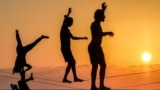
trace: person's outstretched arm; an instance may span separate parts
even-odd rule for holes
[[[102,36],[104,36],[108,35],[112,37],[114,36],[114,33],[112,32],[103,32]]]
[[[65,16],[64,14],[64,19],[62,27],[65,23],[66,21],[66,20],[69,16],[71,12],[71,7],[70,9],[69,7],[68,12]]]
[[[84,39],[87,40],[89,38],[85,37],[81,37],[73,36],[70,32],[70,37],[74,40]]]

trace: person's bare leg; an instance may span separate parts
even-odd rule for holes
[[[83,80],[77,77],[76,70],[75,61],[72,66],[72,70],[74,78],[74,81],[77,82],[82,82]]]
[[[69,62],[68,65],[66,68],[65,74],[63,80],[64,83],[70,83],[72,82],[68,80],[67,77],[71,68],[71,64]]]
[[[105,72],[106,68],[106,64],[105,63],[101,63],[103,64],[100,64],[100,90],[110,90],[110,88],[105,86],[104,84]]]
[[[33,42],[24,47],[25,52],[28,52],[29,51],[34,47],[43,39],[48,39],[49,37],[44,35],[40,35],[42,36],[38,38]]]
[[[91,90],[98,90],[98,88],[97,88],[95,83],[96,81],[96,77],[98,66],[98,64],[92,64],[91,79]]]

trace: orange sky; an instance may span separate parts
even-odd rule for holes
[[[37,38],[42,34],[50,36],[50,39],[42,41],[32,50],[27,54],[27,62],[33,66],[42,67],[65,65],[63,58],[60,51],[60,43],[59,34],[64,14],[66,14],[69,7],[72,7],[72,11],[71,15],[74,19],[74,23],[71,29],[72,35],[81,36],[86,36],[90,39],[86,40],[73,41],[71,45],[73,53],[78,64],[90,64],[87,49],[89,43],[91,38],[90,35],[90,25],[93,20],[93,15],[96,9],[101,7],[101,2],[105,2],[109,5],[105,13],[106,17],[105,22],[102,23],[103,31],[112,31],[116,34],[113,38],[109,37],[104,37],[102,45],[108,65],[131,64],[142,64],[141,55],[144,51],[149,51],[152,55],[152,63],[160,63],[159,58],[160,45],[159,41],[160,25],[159,27],[160,19],[160,0],[67,0],[29,0],[25,1],[19,0],[0,0],[0,31],[1,29],[0,38],[1,43],[0,48],[0,68],[4,68],[13,67],[15,61],[16,55],[16,45],[15,30],[19,29],[20,34],[23,44],[24,45],[29,44]]]

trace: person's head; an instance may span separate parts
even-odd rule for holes
[[[73,18],[69,17],[67,17],[66,20],[66,22],[65,22],[67,26],[72,26],[73,22]]]
[[[104,10],[101,10],[100,9],[96,10],[96,12],[94,14],[94,19],[97,21],[104,21],[105,17],[104,12]]]

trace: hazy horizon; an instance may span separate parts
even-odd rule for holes
[[[33,73],[38,73],[37,76],[46,74],[49,78],[53,77],[47,71],[53,71],[49,68],[54,68],[58,67],[60,69],[60,73],[58,73],[56,78],[60,80],[63,75],[64,68],[62,69],[61,67],[66,67],[67,63],[65,62],[60,49],[60,31],[64,16],[68,12],[68,8],[72,7],[72,12],[70,16],[74,19],[73,27],[70,27],[71,33],[76,36],[87,36],[89,40],[71,40],[71,49],[75,58],[77,66],[85,65],[89,67],[87,67],[87,74],[83,74],[82,72],[84,68],[78,72],[83,77],[86,75],[90,76],[90,60],[88,52],[88,46],[91,40],[90,24],[95,20],[93,19],[95,10],[100,9],[103,2],[106,2],[107,6],[107,10],[105,12],[105,21],[101,23],[103,31],[111,31],[115,33],[114,37],[107,36],[103,38],[102,45],[101,45],[103,49],[107,66],[112,68],[107,68],[107,70],[113,70],[114,74],[117,74],[126,70],[126,72],[131,70],[136,71],[140,68],[141,71],[145,71],[146,68],[141,68],[142,66],[145,67],[152,65],[152,69],[159,69],[160,59],[159,52],[160,54],[160,44],[159,40],[160,36],[160,24],[160,0],[26,0],[28,1],[20,0],[0,0],[0,37],[0,43],[1,41],[0,50],[0,69],[4,69],[9,68],[9,71],[11,71],[14,65],[17,56],[16,51],[16,46],[17,44],[15,34],[15,30],[18,29],[22,42],[24,46],[32,42],[43,34],[44,35],[48,35],[50,38],[42,41],[27,54],[26,59],[27,63],[33,66]],[[140,75],[123,78],[112,79],[108,81],[106,80],[106,84],[110,85],[116,89],[116,87],[124,86],[119,84],[121,80],[125,80],[130,79],[129,83],[123,82],[129,86],[138,83],[134,80],[140,77],[145,82],[137,82],[141,84],[145,83],[158,82],[159,78],[158,77],[159,71],[152,73],[147,73]],[[2,85],[4,80],[4,86],[8,86],[9,79],[3,78],[5,77],[0,77],[0,83]],[[84,88],[89,88],[90,82],[79,84],[77,83],[73,85],[84,86]],[[142,59],[142,55],[145,53],[149,53],[149,55],[144,57],[146,58],[150,57],[151,58],[148,62]],[[39,70],[34,70],[37,68],[45,68],[49,67],[41,73]],[[124,66],[128,66],[128,68],[123,70],[124,69],[113,68],[117,66],[121,67]],[[133,69],[131,68],[139,65],[139,68]],[[143,87],[139,87],[139,89],[147,88],[147,85]],[[16,79],[12,82],[14,83],[18,80]],[[31,81],[30,85],[34,84]],[[110,72],[109,75],[113,75]],[[154,85],[148,87],[154,87]],[[119,70],[119,72],[114,72]],[[54,73],[51,74],[54,76]],[[45,87],[49,85],[43,86]]]

